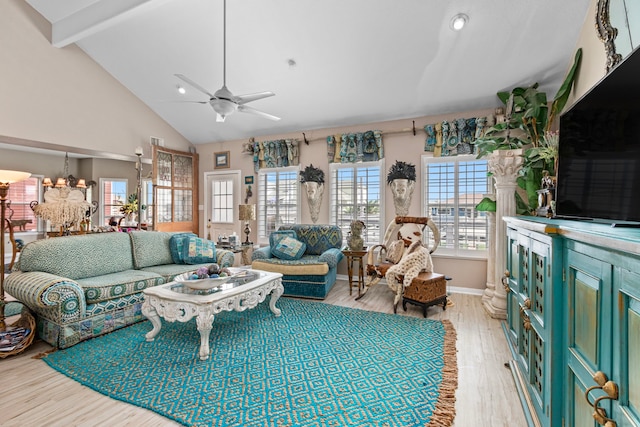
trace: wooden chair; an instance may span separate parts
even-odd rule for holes
[[[440,244],[440,234],[434,222],[429,217],[417,217],[397,216],[387,227],[382,244],[371,247],[367,254],[367,276],[364,289],[358,299],[362,298],[370,288],[377,284],[386,274],[390,267],[398,263],[411,243],[417,240],[427,242],[429,254],[433,253]],[[450,279],[443,274],[423,271],[419,273],[412,281],[410,285],[404,288],[401,301],[405,312],[407,303],[421,305],[425,318],[428,306],[439,304],[445,309],[447,304],[446,281]],[[399,301],[394,301],[394,313],[396,312]],[[425,239],[425,233],[430,233],[430,239]],[[402,280],[403,276],[398,277]]]

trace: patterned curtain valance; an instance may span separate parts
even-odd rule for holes
[[[256,173],[262,168],[274,168],[279,167],[294,166],[299,164],[299,140],[295,139],[281,139],[283,140],[261,141],[253,141],[253,153],[254,169]]]
[[[373,130],[360,133],[347,133],[327,136],[328,156],[329,163],[352,163],[359,162],[376,161],[384,158],[384,150],[382,138],[382,132],[378,130]]]
[[[487,127],[487,123],[488,117],[481,117],[466,119],[462,118],[449,121],[443,121],[438,123],[425,125],[424,129],[427,135],[424,148],[424,151],[433,152],[435,157],[454,156],[460,154],[476,154],[475,140],[483,136]]]

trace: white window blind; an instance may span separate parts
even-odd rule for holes
[[[294,224],[299,223],[300,214],[299,203],[300,199],[299,194],[299,168],[297,167],[289,167],[273,169],[261,169],[258,173],[258,216],[257,220],[258,228],[258,239],[263,242],[267,241],[270,234],[284,224]]]
[[[441,242],[437,253],[447,253],[459,255],[479,255],[487,250],[488,238],[488,222],[486,213],[476,211],[475,207],[489,191],[487,160],[479,160],[472,156],[438,157],[423,156],[423,174],[424,204],[423,215],[431,217],[436,224],[441,234]]]
[[[384,164],[381,160],[376,162],[371,162],[351,164],[330,164],[330,221],[341,228],[345,240],[350,229],[350,223],[354,220],[362,220],[367,227],[363,232],[363,238],[367,246],[380,243],[381,231],[384,227],[383,207],[384,183],[383,176]]]

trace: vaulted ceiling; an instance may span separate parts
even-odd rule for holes
[[[75,42],[78,46],[192,143],[199,144],[274,134],[456,112],[500,105],[495,92],[537,82],[553,97],[573,59],[579,33],[586,20],[596,20],[586,14],[591,0],[485,0],[228,0],[226,12],[226,84],[235,95],[271,91],[277,95],[253,102],[249,106],[282,118],[276,122],[256,115],[236,112],[220,124],[211,106],[200,102],[210,98],[174,76],[181,73],[212,93],[223,86],[223,0],[26,0],[53,25],[52,43],[60,48]],[[469,18],[461,32],[451,29],[451,19],[460,12]],[[184,96],[177,92],[178,84],[186,89]]]

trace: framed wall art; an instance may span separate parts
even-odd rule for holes
[[[214,155],[214,169],[227,168],[231,167],[230,166],[230,154],[229,150],[224,152],[215,152]]]

